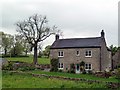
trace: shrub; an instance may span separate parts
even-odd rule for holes
[[[85,69],[82,73],[82,74],[86,74],[86,73]]]
[[[2,66],[2,70],[13,70],[13,64],[10,62],[9,61],[8,65],[4,65]]]
[[[52,71],[57,72],[58,70],[58,64],[59,60],[57,59],[51,59],[51,70],[49,71]]]
[[[120,68],[117,69],[116,78],[119,79],[120,79]]]
[[[86,62],[82,61],[80,63],[80,71],[83,72],[84,72],[84,69],[85,63]]]
[[[18,70],[23,71],[31,70],[35,70],[35,67],[25,66],[23,67],[19,67]]]
[[[73,62],[71,65],[70,63],[70,73],[75,73],[75,66]]]
[[[58,72],[64,72],[62,70],[58,70]]]
[[[88,74],[92,74],[92,70],[88,70]]]

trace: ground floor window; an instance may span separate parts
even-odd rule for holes
[[[92,70],[92,64],[85,64],[85,70]]]
[[[59,67],[59,69],[63,69],[63,63],[59,63],[58,69]]]

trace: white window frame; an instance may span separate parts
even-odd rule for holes
[[[92,50],[86,50],[85,53],[85,57],[93,57],[92,56]],[[91,51],[91,55],[89,55],[90,53]],[[86,53],[88,53],[87,56],[86,55]]]
[[[59,63],[58,68],[59,69],[63,69],[64,68],[64,64],[63,63]]]
[[[63,51],[59,51],[58,53],[58,57],[64,57],[64,52]]]
[[[91,70],[92,70],[92,65],[93,64],[87,63],[85,64],[85,70]],[[89,67],[90,67],[91,67],[90,69]],[[89,66],[89,65],[90,65],[91,66]],[[86,65],[87,65],[87,66],[86,66]],[[86,68],[87,67],[87,69]]]
[[[80,51],[78,49],[76,52],[76,56],[80,56]],[[78,53],[77,54],[77,52],[78,52]]]

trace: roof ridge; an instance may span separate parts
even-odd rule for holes
[[[71,38],[59,39],[60,40],[69,40],[80,39],[91,39],[102,38],[100,37],[87,37],[85,38]]]

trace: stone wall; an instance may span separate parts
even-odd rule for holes
[[[70,64],[75,63],[73,64],[78,64],[82,61],[86,62],[84,63],[88,63],[92,64],[92,69],[95,71],[99,71],[100,69],[100,48],[78,48],[74,49],[52,49],[50,52],[50,58],[58,58],[59,60],[59,62],[64,63],[64,69],[63,70],[65,71],[70,69]],[[85,57],[85,51],[87,50],[91,50],[92,52],[92,57]],[[64,53],[64,57],[58,57],[58,53],[59,51],[63,51]],[[76,54],[77,51],[80,51],[80,55],[78,57]]]

